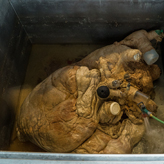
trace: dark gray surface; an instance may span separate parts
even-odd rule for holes
[[[21,85],[24,79],[25,74],[29,56],[31,48],[31,44],[29,40],[16,15],[10,4],[7,0],[0,0],[0,77],[1,75],[0,82],[0,95],[8,88],[17,85]]]
[[[3,66],[1,69],[2,75],[0,81],[0,93],[5,93],[6,89],[7,87],[7,89],[11,87],[20,85],[23,83],[25,75],[29,57],[31,50],[31,44],[22,27],[17,18],[13,25],[9,25],[12,27],[13,27],[11,34],[11,35],[8,41],[8,45],[6,48],[6,53],[3,54],[5,57],[3,61]],[[5,37],[4,40],[6,40]]]
[[[13,26],[15,19],[15,15],[12,9],[12,8],[8,2],[9,1],[0,0],[0,8],[1,6],[0,11],[0,74],[1,76],[3,66],[5,59],[5,55],[6,55],[8,50],[9,40],[10,40],[13,28]]]
[[[11,131],[12,131],[12,127],[14,119],[14,112],[12,106],[9,106],[12,104],[9,104],[2,98],[3,96],[9,88],[21,85],[23,83],[25,75],[27,65],[30,52],[31,44],[28,39],[15,13],[9,2],[6,0],[0,0],[0,150],[3,150],[7,148],[9,144]]]
[[[20,19],[33,43],[100,43],[107,43],[122,39],[128,34],[135,30],[144,29],[149,30],[159,28],[164,28],[164,1],[162,0],[98,0],[11,0],[11,1]]]

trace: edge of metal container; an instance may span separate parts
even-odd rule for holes
[[[84,163],[89,164],[108,164],[115,163],[119,164],[124,163],[128,164],[129,163],[134,163],[132,164],[139,163],[160,164],[164,163],[164,155],[162,154],[70,154],[50,153],[42,153],[16,152],[0,151],[0,164],[5,164],[9,163],[18,164],[20,163],[33,164],[33,163],[40,164],[54,163],[67,164],[73,163],[80,164]]]

